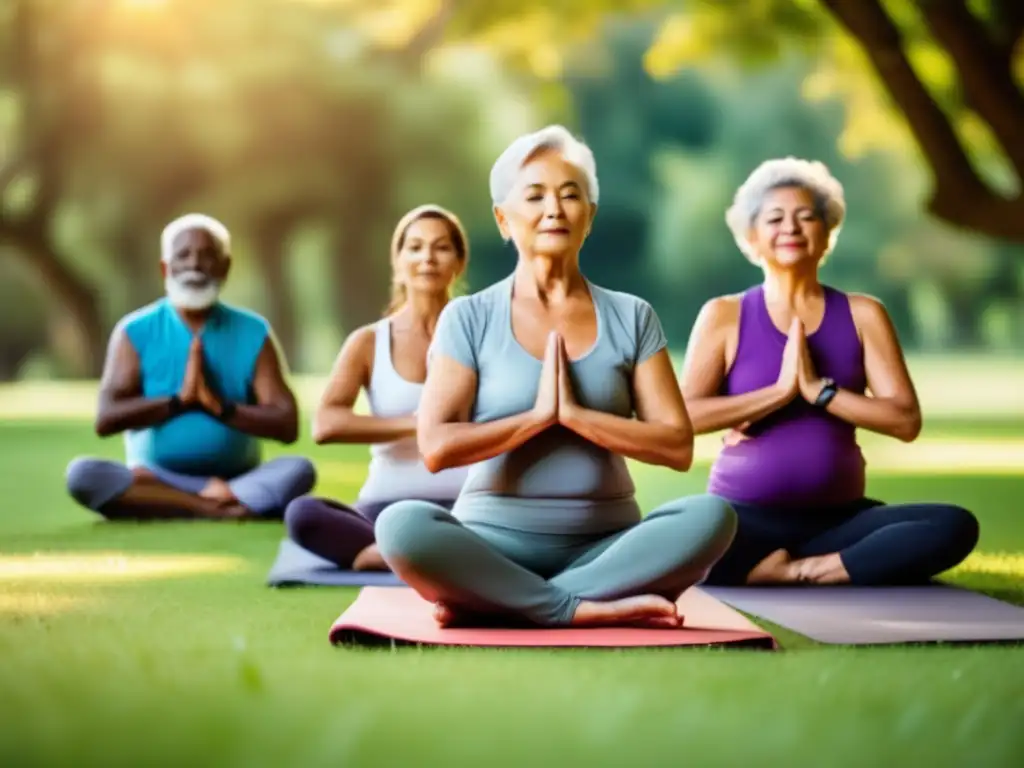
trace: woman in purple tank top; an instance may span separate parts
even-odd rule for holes
[[[729,500],[739,515],[739,528],[732,547],[706,578],[709,584],[896,584],[925,581],[964,560],[978,541],[978,522],[968,510],[948,504],[887,504],[865,497],[865,464],[855,434],[858,427],[910,442],[921,430],[920,408],[894,328],[884,307],[874,298],[839,291],[818,282],[818,268],[834,245],[846,211],[842,187],[823,164],[788,158],[763,162],[739,189],[726,219],[743,254],[763,270],[764,282],[741,294],[715,298],[703,306],[691,336],[682,377],[684,395],[696,434],[727,430],[724,448],[712,468],[708,491]]]

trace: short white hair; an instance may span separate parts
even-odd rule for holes
[[[230,233],[226,226],[219,221],[207,215],[198,213],[189,213],[178,218],[169,223],[163,230],[161,236],[161,260],[168,263],[173,255],[173,245],[178,236],[184,232],[191,230],[201,230],[209,234],[218,244],[223,255],[230,255]]]
[[[755,169],[737,191],[732,204],[725,214],[725,220],[739,248],[752,263],[759,264],[761,259],[748,241],[749,230],[760,212],[765,196],[772,190],[782,188],[799,188],[808,191],[814,198],[816,212],[828,228],[829,234],[826,256],[834,247],[846,213],[846,206],[842,184],[834,177],[823,163],[791,157],[766,160]]]
[[[515,183],[515,178],[525,163],[541,151],[551,149],[561,152],[566,161],[579,168],[585,174],[588,197],[591,203],[598,204],[599,192],[595,158],[590,148],[562,125],[549,125],[541,130],[518,137],[504,150],[495,162],[490,172],[490,191],[494,205],[499,205],[507,199]]]

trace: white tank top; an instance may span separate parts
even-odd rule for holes
[[[419,453],[415,436],[388,443],[370,444],[371,459],[367,478],[359,493],[358,500],[367,502],[409,499],[440,500],[456,499],[468,473],[468,467],[453,468],[433,474],[425,466]],[[367,393],[372,415],[386,418],[412,415],[417,411],[424,384],[411,382],[401,377],[393,366],[391,351],[391,330],[389,317],[376,323],[374,362]]]

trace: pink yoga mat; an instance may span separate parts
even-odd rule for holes
[[[697,588],[690,589],[676,602],[684,619],[684,627],[679,629],[609,628],[440,628],[432,617],[433,606],[409,587],[364,587],[351,607],[346,609],[331,627],[329,638],[332,643],[375,645],[391,640],[404,644],[497,647],[637,647],[725,645],[774,649],[778,646],[772,636],[749,621],[741,614]]]

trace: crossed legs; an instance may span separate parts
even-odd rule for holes
[[[447,624],[460,616],[486,614],[516,617],[544,626],[638,623],[656,626],[679,626],[674,601],[689,587],[701,580],[715,561],[725,552],[735,532],[735,514],[726,502],[714,496],[697,496],[670,502],[627,529],[603,536],[557,536],[525,533],[492,526],[464,525],[441,507],[427,502],[407,501],[388,506],[376,523],[376,537],[380,552],[393,571],[428,600],[439,605],[436,618]]]
[[[314,466],[306,458],[282,457],[265,462],[250,471],[228,480],[180,474],[159,468],[129,468],[117,462],[93,458],[77,458],[67,467],[66,480],[69,493],[80,504],[112,520],[189,519],[226,519],[280,517],[289,501],[312,490],[316,478]]]

